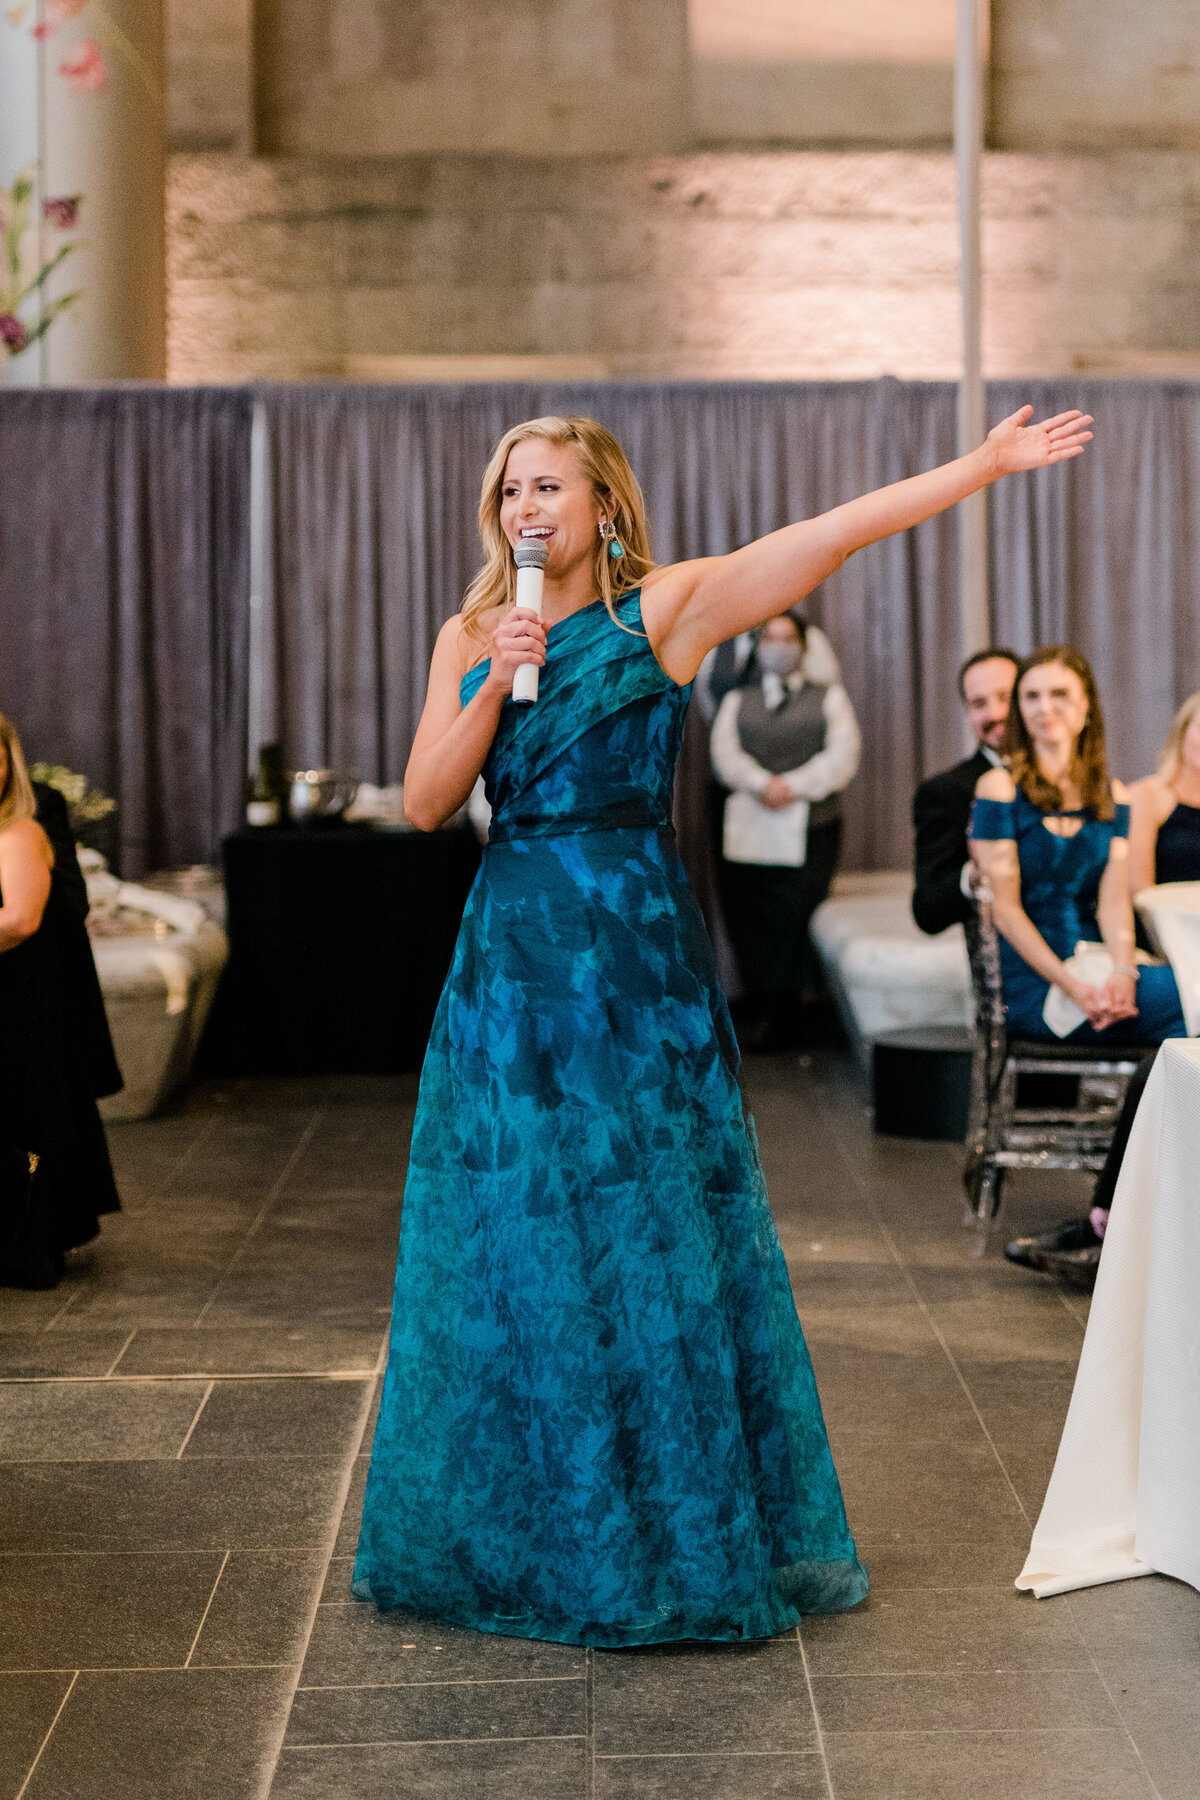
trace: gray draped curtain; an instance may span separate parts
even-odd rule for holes
[[[479,563],[474,521],[481,470],[494,440],[513,422],[547,412],[589,412],[617,433],[645,488],[658,560],[714,554],[954,454],[953,387],[885,381],[871,383],[264,387],[268,449],[267,538],[268,698],[291,764],[335,763],[376,781],[400,780],[423,697],[433,640]],[[123,872],[209,857],[238,816],[245,746],[251,390],[125,388],[0,393],[0,705],[19,721],[31,754],[77,766],[119,798]],[[1107,710],[1113,769],[1128,778],[1150,769],[1174,705],[1200,683],[1200,387],[1193,383],[1060,381],[994,384],[988,407],[993,420],[1029,397],[1042,414],[1077,404],[1097,414],[1097,443],[1074,466],[1010,480],[992,493],[995,632],[1018,649],[1067,637],[1094,659]],[[953,677],[959,658],[955,523],[946,517],[857,555],[806,604],[834,641],[865,736],[863,769],[847,795],[847,866],[904,866],[910,859],[909,801],[915,781],[963,752]],[[692,718],[678,806],[683,846],[703,885],[703,733]]]
[[[130,388],[90,390],[8,390],[0,395],[0,707],[16,722],[30,759],[66,764],[116,798],[120,871],[128,878],[154,867],[206,860],[239,816],[244,764],[248,569],[249,438],[252,397],[247,390]]]
[[[886,380],[868,383],[781,384],[693,383],[376,388],[337,386],[265,390],[272,453],[273,561],[280,730],[294,759],[344,764],[379,782],[401,779],[437,628],[455,610],[480,558],[474,522],[480,473],[497,436],[519,420],[547,413],[590,413],[623,442],[645,491],[658,561],[722,553],[766,532],[954,456],[954,387]],[[1097,415],[1097,440],[1081,462],[1006,482],[991,492],[995,637],[1023,650],[1049,640],[1074,640],[1094,661],[1107,708],[1113,770],[1130,779],[1150,769],[1175,704],[1200,683],[1200,617],[1195,600],[1200,551],[1200,386],[1191,383],[1063,380],[992,384],[988,412],[993,423],[1029,398],[1041,416],[1076,405]],[[846,866],[905,867],[911,859],[910,798],[916,781],[964,753],[954,676],[963,653],[958,622],[956,526],[950,515],[860,553],[806,603],[836,645],[864,736],[863,769],[847,796]],[[677,808],[685,854],[703,884],[703,734],[692,716]]]

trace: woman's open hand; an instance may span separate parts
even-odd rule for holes
[[[1042,468],[1080,455],[1094,434],[1087,428],[1094,420],[1075,409],[1036,424],[1030,424],[1034,407],[1027,405],[993,428],[985,443],[993,459],[997,475]]]
[[[492,633],[490,669],[485,684],[505,694],[511,694],[517,668],[527,662],[543,667],[546,657],[546,630],[532,611],[523,608],[507,613]]]

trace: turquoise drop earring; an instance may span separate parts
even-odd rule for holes
[[[601,537],[608,542],[608,549],[610,557],[614,560],[618,560],[624,556],[625,552],[624,547],[614,533],[610,524],[605,518],[599,522],[599,529]]]

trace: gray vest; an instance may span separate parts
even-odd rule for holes
[[[798,690],[788,689],[786,702],[774,711],[766,708],[760,684],[742,689],[737,718],[738,736],[742,749],[771,774],[780,774],[798,768],[824,749],[828,730],[823,708],[828,687],[806,681]],[[840,797],[835,794],[811,806],[809,818],[810,829],[841,817]]]

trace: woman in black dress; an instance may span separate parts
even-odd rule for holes
[[[1130,890],[1135,895],[1146,887],[1165,883],[1200,880],[1200,691],[1191,695],[1179,709],[1168,734],[1156,773],[1132,785],[1129,860]]]
[[[61,796],[30,782],[15,728],[0,713],[0,1286],[52,1288],[63,1275],[65,1251],[91,1240],[99,1231],[99,1215],[120,1206],[96,1099],[121,1087],[85,926],[87,901]]]

